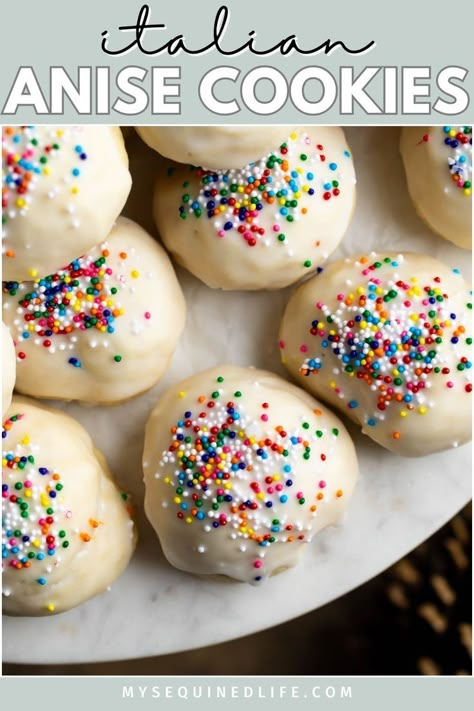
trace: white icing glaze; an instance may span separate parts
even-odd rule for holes
[[[459,272],[427,256],[415,254],[373,253],[367,256],[346,258],[328,265],[322,273],[300,287],[289,301],[280,329],[282,361],[300,385],[341,411],[361,426],[364,433],[386,448],[404,456],[420,456],[457,446],[471,440],[471,317],[469,288]]]
[[[10,404],[15,383],[16,373],[16,357],[13,342],[9,330],[6,325],[2,322],[2,415],[7,410]]]
[[[136,130],[144,141],[152,148],[164,156],[177,162],[219,170],[239,169],[269,153],[287,138],[294,128],[290,126],[137,126]]]
[[[466,249],[472,249],[472,133],[464,133],[464,127],[441,127],[402,127],[400,148],[405,168],[409,193],[417,212],[433,231],[457,245]],[[453,145],[446,144],[447,140],[455,143]]]
[[[131,177],[128,170],[128,159],[120,129],[116,127],[96,126],[78,126],[2,127],[2,184],[5,222],[2,227],[3,278],[21,280],[44,276],[68,263],[105,239],[125,203],[131,187]]]
[[[136,535],[127,504],[113,481],[104,459],[96,450],[88,434],[76,421],[60,412],[37,405],[25,398],[14,397],[4,422],[2,483],[9,488],[3,491],[2,547],[3,551],[3,610],[8,615],[46,615],[65,611],[106,590],[127,566],[135,546]],[[21,503],[11,498],[20,497]]]
[[[220,575],[254,584],[297,564],[305,546],[317,532],[339,520],[352,494],[358,472],[355,450],[348,433],[338,418],[307,394],[269,372],[226,365],[200,373],[168,389],[160,398],[147,424],[144,451],[145,511],[159,538],[166,557],[176,567],[195,574]]]
[[[165,371],[185,323],[185,301],[171,263],[164,249],[137,224],[125,218],[119,218],[107,241],[53,276],[32,282],[4,283],[3,317],[15,338],[17,357],[17,388],[20,392],[38,397],[58,398],[103,403],[114,403],[130,398],[153,386]]]
[[[349,225],[355,200],[355,177],[353,164],[342,129],[334,127],[311,127],[295,131],[283,146],[262,160],[241,170],[233,170],[222,173],[204,173],[200,170],[178,165],[165,165],[157,181],[154,204],[154,216],[161,237],[178,262],[211,287],[226,289],[272,289],[281,288],[316,270],[336,248]]]

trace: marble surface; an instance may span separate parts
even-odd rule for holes
[[[344,523],[320,533],[308,549],[300,567],[272,579],[260,588],[207,580],[183,574],[167,565],[153,531],[144,518],[141,461],[144,424],[160,390],[197,370],[226,362],[267,368],[287,377],[278,359],[277,336],[280,318],[290,292],[230,293],[211,291],[184,271],[178,270],[188,303],[188,325],[164,380],[150,392],[126,404],[109,408],[85,407],[74,403],[58,405],[83,422],[103,451],[122,486],[133,493],[139,519],[140,543],[128,569],[109,591],[68,613],[48,618],[3,618],[3,657],[5,661],[39,663],[95,662],[164,654],[212,644],[261,630],[315,609],[378,574],[434,532],[469,500],[471,493],[471,446],[419,459],[404,459],[389,453],[361,435],[353,425],[347,425],[354,437],[360,459],[361,477]],[[389,127],[345,129],[354,154],[358,179],[358,200],[354,219],[337,256],[379,247],[430,253],[469,274],[472,255],[433,235],[416,216],[408,198],[398,148],[398,129]],[[152,231],[150,202],[153,168],[159,159],[143,146],[135,134],[128,138],[135,186],[125,212]]]

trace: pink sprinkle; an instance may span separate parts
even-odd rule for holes
[[[272,488],[271,486],[267,488],[267,492],[268,494],[272,494],[274,491],[273,486]]]
[[[304,344],[300,346],[300,350],[302,353],[306,353],[308,351],[308,347]]]
[[[298,499],[303,498],[303,494],[300,490],[296,495]]]
[[[284,341],[280,340],[278,344],[280,349],[282,349],[286,346],[285,345]]]
[[[323,489],[324,488],[326,487],[326,481],[322,480],[320,481],[319,482],[319,488]]]
[[[149,320],[151,317],[151,313],[147,311],[147,312],[144,313],[144,315],[145,319]]]
[[[318,301],[316,304],[316,306],[318,309],[322,309],[323,305],[323,302]]]
[[[24,485],[25,488],[31,488],[32,486],[32,482],[29,480],[25,480]]]
[[[411,302],[407,300],[407,301],[404,302],[404,306],[406,307],[410,307],[411,306]]]
[[[281,484],[277,484],[275,488],[276,488],[277,491],[281,491],[283,489],[283,485]]]
[[[225,236],[225,232],[223,230],[219,230],[217,233],[217,234],[219,238],[223,238]]]
[[[338,294],[337,296],[337,300],[339,301],[343,301],[344,299],[344,295],[342,294]]]
[[[10,545],[15,546],[16,544],[16,539],[13,538],[9,540]]]
[[[448,381],[447,383],[447,387],[450,388],[454,387],[454,383],[452,381]]]
[[[266,422],[267,420],[268,422],[268,415],[264,414],[261,415],[261,420]]]
[[[367,276],[369,274],[369,270],[365,269],[362,271],[362,275]]]
[[[280,229],[280,225],[276,224],[274,224],[273,227],[273,231],[277,233],[278,232],[279,232],[281,228]]]
[[[257,559],[254,563],[254,567],[257,568],[261,568],[263,564],[262,561],[258,560]]]

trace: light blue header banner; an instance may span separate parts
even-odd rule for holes
[[[469,123],[471,97],[473,92],[471,23],[462,20],[458,7],[408,0],[386,3],[373,0],[339,0],[336,4],[321,0],[262,3],[210,0],[198,3],[180,0],[170,3],[136,0],[117,0],[113,2],[48,0],[47,4],[24,0],[20,9],[9,9],[1,27],[0,105],[5,123],[62,122],[145,123],[308,123],[308,118],[324,123],[444,123],[455,118],[457,123]]]

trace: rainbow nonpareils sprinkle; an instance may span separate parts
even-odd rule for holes
[[[21,348],[21,343],[33,337],[41,339],[42,347],[55,351],[56,340],[64,336],[69,336],[75,332],[93,329],[101,333],[110,335],[114,333],[116,320],[123,315],[123,309],[116,302],[118,288],[114,285],[116,280],[112,268],[106,263],[110,251],[104,247],[96,259],[87,256],[76,259],[65,268],[53,274],[30,283],[32,290],[25,292],[21,289],[21,297],[18,301],[21,322],[17,339],[17,354],[21,361],[26,357]],[[20,289],[20,283],[13,281],[4,282],[3,291],[11,296],[16,296]],[[68,356],[68,362],[74,367],[81,367],[80,360],[73,356]],[[124,252],[121,257],[124,261],[127,256]]]
[[[294,221],[304,218],[308,211],[307,201],[301,202],[303,195],[312,198],[312,210],[318,210],[318,200],[326,201],[337,198],[341,192],[340,177],[351,154],[346,150],[337,156],[328,156],[323,145],[314,143],[308,135],[302,132],[295,132],[278,150],[266,157],[239,170],[219,171],[208,171],[201,168],[190,168],[190,179],[198,178],[200,190],[196,194],[190,181],[184,181],[179,215],[183,219],[206,219],[212,221],[218,238],[225,238],[236,232],[251,248],[267,233],[259,216],[270,211],[273,217],[269,232],[274,236],[276,243],[286,241],[285,229]]]
[[[162,455],[154,478],[160,478],[169,492],[165,499],[166,508],[172,507],[181,526],[199,527],[199,532],[213,536],[224,535],[231,541],[242,541],[255,555],[246,559],[253,570],[248,575],[256,583],[269,574],[265,559],[261,554],[275,544],[292,543],[297,544],[310,540],[312,531],[309,521],[318,514],[318,506],[326,504],[330,498],[340,499],[344,494],[342,489],[326,491],[326,459],[331,456],[339,436],[338,428],[316,427],[316,414],[288,430],[283,423],[284,412],[281,423],[276,425],[272,402],[264,400],[258,405],[258,415],[250,416],[246,408],[246,388],[234,390],[230,398],[224,384],[224,378],[219,376],[212,391],[207,395],[199,396],[194,406],[183,409],[182,415],[170,429],[170,445]],[[301,463],[313,461],[314,480],[300,471]],[[186,393],[180,393],[179,397],[186,398]]]
[[[4,422],[2,433],[3,445],[2,468],[16,473],[14,479],[3,477],[2,488],[2,563],[18,571],[35,566],[39,568],[37,583],[42,586],[47,584],[46,570],[61,549],[66,549],[69,545],[70,533],[67,528],[67,521],[72,514],[63,507],[63,485],[60,473],[37,463],[27,435],[23,438],[21,447],[16,447],[15,451],[8,451],[8,434],[19,420],[23,419],[22,413],[12,416]]]
[[[364,402],[364,422],[371,428],[384,421],[384,411],[396,409],[401,419],[413,414],[424,416],[433,406],[429,393],[432,382],[439,381],[449,392],[455,388],[453,372],[467,374],[462,386],[464,393],[471,393],[472,387],[468,374],[473,364],[467,354],[472,343],[465,314],[472,308],[471,302],[465,302],[462,315],[438,275],[429,280],[415,276],[405,279],[394,276],[400,263],[391,257],[379,257],[377,262],[363,256],[356,266],[361,278],[351,282],[350,287],[331,298],[331,303],[337,302],[337,308],[330,307],[322,300],[316,302],[315,307],[320,315],[309,324],[308,339],[298,347],[304,357],[299,370],[301,375],[311,378],[334,366],[334,357],[339,363],[337,374],[331,377],[329,384],[334,393],[349,410],[356,410],[360,405],[358,399],[343,397],[350,378],[358,380]],[[455,357],[448,363],[446,356],[447,347]],[[311,356],[316,338],[318,356]],[[394,439],[400,438],[400,432],[395,429],[392,434]],[[368,408],[367,391],[372,405]],[[456,389],[459,397],[459,384]]]

